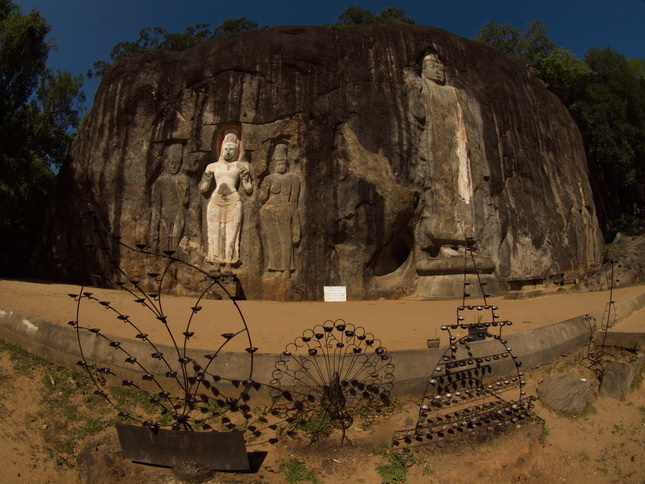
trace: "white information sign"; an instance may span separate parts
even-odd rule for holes
[[[324,302],[347,302],[346,290],[346,286],[324,286]]]

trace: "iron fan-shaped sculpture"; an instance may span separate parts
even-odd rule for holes
[[[394,379],[394,366],[391,357],[378,339],[362,327],[340,320],[329,320],[306,331],[286,347],[275,366],[272,382],[274,405],[292,414],[295,421],[311,419],[313,415],[327,419],[332,427],[339,429],[342,433],[341,443],[347,439],[346,432],[357,414],[373,414],[391,403],[390,393]],[[312,442],[318,439],[319,435],[313,433]]]

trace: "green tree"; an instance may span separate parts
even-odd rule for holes
[[[519,30],[509,24],[504,24],[500,25],[493,22],[486,23],[482,28],[479,35],[474,40],[491,46],[511,56],[520,60],[529,68],[535,69],[541,57],[551,54],[556,50],[557,46],[549,40],[546,27],[540,20],[534,20],[526,29],[524,34]]]
[[[133,42],[129,41],[120,42],[113,47],[110,53],[110,61],[101,60],[94,63],[93,68],[87,72],[88,77],[102,77],[110,66],[122,59],[137,56],[154,49],[163,49],[181,51],[189,49],[206,40],[214,37],[256,29],[258,24],[243,17],[226,20],[213,31],[208,23],[197,24],[186,28],[184,32],[178,33],[172,33],[160,27],[147,27],[142,29],[137,40]]]
[[[593,187],[597,196],[597,206],[603,218],[607,238],[612,240],[617,231],[632,233],[642,232],[645,227],[645,188],[643,184],[645,177],[645,78],[638,76],[626,58],[611,48],[593,48],[586,53],[585,61],[592,73],[586,77],[583,92],[568,106],[581,129],[586,146]]]
[[[257,23],[246,19],[246,17],[240,17],[242,18],[229,19],[222,22],[222,24],[215,29],[213,35],[216,36],[220,36],[235,33],[257,29],[258,25]]]
[[[17,5],[7,0],[0,0],[0,205],[0,276],[17,275],[27,262],[35,244],[53,186],[56,174],[69,150],[74,131],[78,127],[83,98],[81,78],[65,72],[51,72],[46,65],[48,55],[53,46],[46,38],[50,28],[42,15],[35,10],[23,15]]]
[[[634,75],[638,78],[645,78],[645,59],[634,58],[627,61],[630,69]]]
[[[376,17],[371,11],[359,6],[349,6],[338,18],[340,25],[372,24],[376,24]]]
[[[473,40],[490,46],[511,56],[519,57],[519,53],[518,44],[520,43],[521,33],[519,30],[509,24],[504,24],[500,25],[492,21],[490,21],[483,26],[480,30],[479,36]]]
[[[548,36],[546,26],[539,20],[534,20],[526,29],[524,33],[509,24],[500,25],[493,22],[486,23],[482,28],[479,35],[474,40],[491,46],[520,61],[547,84],[548,88],[558,95],[566,105],[578,98],[586,80],[591,71],[585,62],[576,58],[574,53],[551,42]]]
[[[645,178],[645,63],[643,59],[627,60],[613,49],[591,49],[581,61],[570,51],[558,46],[549,40],[544,24],[536,20],[523,33],[508,24],[498,25],[491,21],[483,26],[476,40],[489,45],[521,61],[546,83],[548,88],[560,97],[578,125],[584,139],[595,203],[606,240],[612,240],[617,231],[642,234],[645,230],[645,190],[642,182]]]
[[[544,81],[549,89],[559,96],[565,105],[569,106],[574,102],[581,97],[584,87],[588,81],[592,72],[588,65],[583,60],[577,59],[574,53],[566,49],[558,47],[548,54],[542,54],[535,60],[534,70],[539,77]]]
[[[376,21],[377,24],[394,23],[400,23],[413,24],[416,22],[412,18],[407,16],[404,10],[391,6],[386,8],[377,16]]]
[[[405,15],[405,11],[394,6],[390,6],[384,9],[380,14],[376,15],[371,11],[359,6],[349,6],[338,18],[338,25],[355,25],[359,24],[366,25],[370,25],[392,23],[401,23],[414,24],[415,20]]]

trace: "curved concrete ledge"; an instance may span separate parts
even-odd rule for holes
[[[599,344],[603,343],[609,346],[616,346],[633,350],[645,348],[645,315],[642,314],[636,315],[645,305],[645,294],[641,294],[627,301],[623,304],[616,307],[617,318],[621,321],[628,319],[618,327],[611,326],[605,335],[605,331],[598,331],[595,336],[595,342]]]
[[[70,326],[58,324],[38,318],[30,317],[10,309],[0,307],[0,338],[17,345],[43,358],[62,366],[74,367],[81,358],[76,331]],[[525,368],[535,367],[581,347],[593,339],[603,317],[603,311],[595,311],[531,331],[511,335],[505,338]],[[424,393],[429,376],[448,348],[444,347],[430,349],[393,351],[388,353],[392,356],[395,369],[393,396],[398,397],[410,396],[419,397]],[[266,403],[269,398],[268,387],[278,358],[278,354],[256,353],[252,359],[248,353],[230,353],[221,353],[212,368],[212,373],[217,374],[219,370],[230,379],[247,380],[253,364],[253,381],[263,384],[252,397],[254,404]],[[141,372],[135,372],[133,366],[124,362],[124,353],[109,346],[107,341],[89,332],[80,332],[80,336],[85,360],[113,369],[115,384],[123,379],[129,379],[146,384],[151,391],[158,391],[158,386],[150,387],[150,382],[141,381]],[[139,340],[119,338],[128,352],[139,359],[154,374],[164,374],[168,369],[161,361],[151,357],[152,349],[150,344]],[[645,306],[645,293],[616,304],[616,315],[622,320]],[[498,353],[500,343],[494,339],[470,344],[474,357]],[[501,376],[513,371],[514,367],[511,361],[503,359],[493,363],[490,377]],[[198,361],[208,362],[203,358],[210,350],[190,349],[188,355]],[[172,347],[156,345],[167,356],[177,351]],[[231,385],[227,390],[236,391]]]

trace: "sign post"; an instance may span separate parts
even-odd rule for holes
[[[346,286],[324,286],[324,302],[347,302],[346,290]]]

